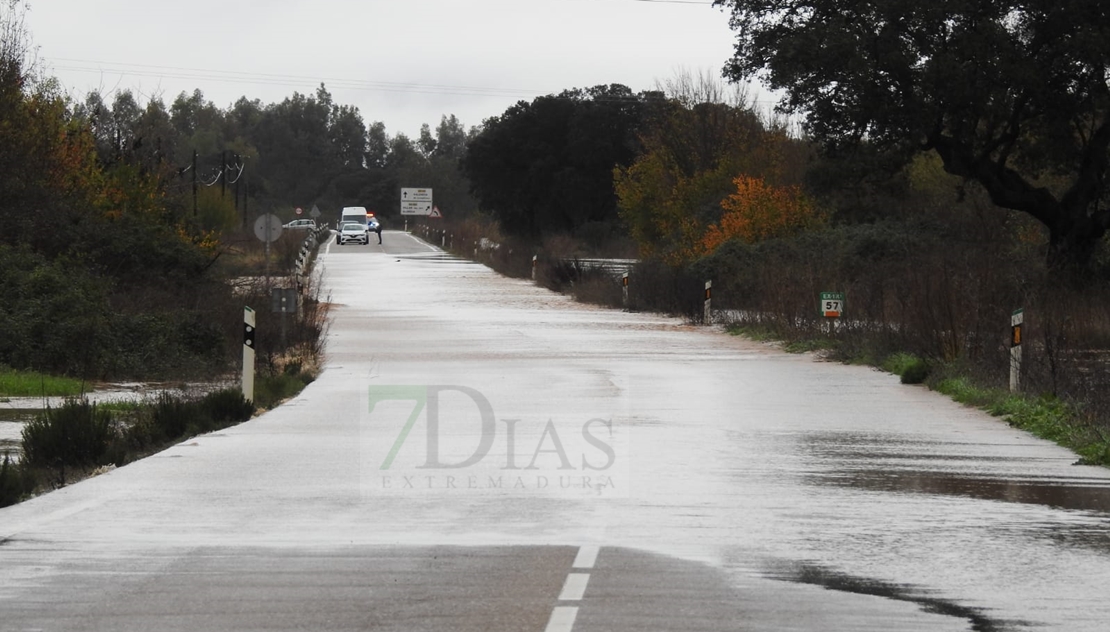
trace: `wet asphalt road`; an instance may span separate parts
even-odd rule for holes
[[[867,368],[822,363],[663,317],[592,309],[470,263],[455,261],[404,233],[386,231],[384,245],[332,247],[320,260],[334,307],[326,371],[299,398],[244,425],[184,442],[153,457],[0,512],[0,630],[1105,630],[1110,613],[1110,471],[1074,465],[1074,455],[981,414]]]

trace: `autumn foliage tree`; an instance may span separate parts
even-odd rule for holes
[[[797,186],[777,187],[769,185],[761,178],[742,175],[733,180],[737,190],[721,202],[723,213],[719,221],[706,230],[700,243],[701,254],[709,254],[728,241],[736,239],[749,243],[790,236],[806,230],[816,228],[822,224],[822,217],[817,208]]]
[[[740,174],[794,185],[802,180],[808,147],[788,136],[782,126],[767,122],[755,112],[742,94],[728,94],[715,79],[682,74],[667,84],[648,104],[647,117],[640,135],[642,150],[633,164],[614,170],[614,186],[619,202],[620,214],[645,257],[655,257],[672,264],[684,264],[703,250],[704,231],[723,217],[722,201],[736,191],[735,180]]]

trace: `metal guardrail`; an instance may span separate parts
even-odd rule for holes
[[[565,258],[560,260],[565,263],[574,263],[583,269],[600,270],[607,272],[615,277],[619,277],[625,273],[630,272],[639,261],[635,259],[582,258]]]
[[[305,285],[302,278],[304,274],[311,254],[318,244],[321,235],[330,233],[330,229],[322,226],[315,231],[311,231],[304,241],[296,259],[294,269],[294,276],[296,277],[298,289],[303,289]]]

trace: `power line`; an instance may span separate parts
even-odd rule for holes
[[[530,97],[545,91],[520,88],[490,88],[486,87],[364,80],[330,77],[317,77],[236,71],[190,68],[129,63],[128,64],[67,58],[56,58],[71,65],[54,66],[59,70],[104,74],[111,73],[158,78],[170,78],[297,87],[311,83],[315,86],[322,83],[330,87],[345,89],[390,92],[402,92],[424,94],[442,94],[464,96]]]

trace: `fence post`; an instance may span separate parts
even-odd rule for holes
[[[1009,388],[1010,392],[1018,392],[1020,389],[1020,382],[1022,355],[1022,345],[1023,309],[1013,311],[1011,319],[1010,373]]]

